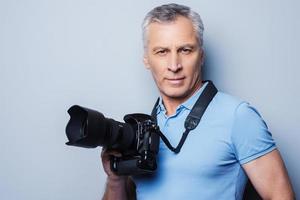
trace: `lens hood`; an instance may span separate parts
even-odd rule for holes
[[[106,134],[106,127],[105,118],[103,114],[97,111],[86,108],[76,105],[73,106],[68,109],[69,116],[70,114],[70,119],[66,127],[66,134],[69,141],[65,144],[69,145],[82,147],[89,148],[94,148],[98,146],[103,146],[105,143],[106,135],[99,136],[99,134]]]

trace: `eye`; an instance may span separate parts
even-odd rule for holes
[[[168,50],[167,52],[167,49],[162,49],[157,51],[154,53],[160,56],[163,56],[167,54]]]
[[[180,51],[180,52],[184,54],[188,54],[192,52],[192,49],[191,48],[183,47],[185,48],[181,48]]]

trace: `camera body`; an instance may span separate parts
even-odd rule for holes
[[[156,161],[156,156],[158,152],[159,144],[159,137],[157,133],[159,130],[158,126],[153,121],[151,116],[143,114],[129,114],[124,117],[124,121],[132,126],[136,133],[135,142],[132,149],[128,149],[122,152],[122,157],[118,157],[112,156],[111,159],[111,168],[115,173],[124,175],[141,174],[146,173],[150,173],[156,170],[157,166]]]
[[[68,111],[70,119],[66,127],[66,134],[69,141],[65,144],[69,145],[87,148],[94,148],[98,146],[101,146],[109,150],[114,150],[120,152],[122,156],[120,157],[111,156],[110,163],[112,171],[119,175],[130,175],[139,174],[152,173],[157,169],[156,158],[159,147],[159,134],[158,136],[159,129],[158,127],[150,115],[142,114],[138,113],[134,114],[129,114],[124,117],[125,124],[105,117],[102,113],[76,105],[72,106]]]

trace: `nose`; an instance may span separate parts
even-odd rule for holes
[[[169,59],[168,66],[168,70],[173,72],[175,73],[181,70],[182,68],[182,66],[179,55],[176,53],[178,52],[174,53],[176,52],[172,53],[171,52]]]

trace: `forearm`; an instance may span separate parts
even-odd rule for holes
[[[106,186],[106,187],[104,195],[102,199],[103,200],[127,200],[127,188],[126,186],[127,182],[126,178],[125,178],[121,180],[112,180],[108,178],[107,177]]]

